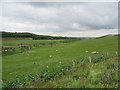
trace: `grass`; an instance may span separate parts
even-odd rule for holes
[[[51,40],[34,40],[31,38],[2,38],[3,43],[2,41],[3,46],[17,46],[21,44],[21,43],[25,45],[27,45],[32,44],[30,45],[37,44],[45,44],[51,42]],[[65,40],[53,40],[53,42],[63,41]]]
[[[51,87],[52,88],[67,88],[65,87],[70,88],[114,88],[112,87],[117,88],[118,86],[118,71],[117,73],[118,67],[118,62],[117,58],[111,58],[113,59],[109,59],[98,63],[91,63],[87,62],[87,63],[85,62],[84,64],[84,62],[80,64],[77,65],[76,68],[72,69],[70,73],[70,71],[67,71],[63,76],[59,78],[55,78],[54,80],[50,80],[50,81],[40,86],[39,84],[37,85],[41,87],[40,88],[46,87],[47,88]]]
[[[38,44],[40,45],[45,44],[43,45],[51,43],[51,39],[45,40],[40,39],[42,40],[34,40],[31,38],[13,38],[9,37],[11,38],[2,38],[2,45],[5,46],[17,46],[21,44],[22,43],[24,45],[38,45]],[[76,39],[52,39],[52,42],[55,43],[61,43],[59,42],[67,43],[68,42],[78,40]]]
[[[54,45],[52,48],[50,46],[40,47],[35,48],[31,50],[31,52],[24,53],[20,53],[12,55],[3,56],[3,78],[4,84],[3,82],[3,87],[69,87],[73,88],[78,87],[117,87],[117,83],[118,79],[117,74],[117,67],[115,67],[115,72],[113,72],[113,68],[117,65],[117,59],[115,62],[114,57],[117,57],[118,45],[118,41],[117,43],[118,37],[116,36],[108,36],[103,38],[97,39],[87,39],[75,41],[74,42],[64,43]],[[114,75],[109,77],[115,78],[112,82],[112,79],[108,80],[103,80],[110,75],[109,75],[109,73],[113,73],[111,74]],[[100,71],[101,72],[101,64],[104,66],[102,74],[98,72]],[[100,52],[97,54],[92,54],[90,53],[94,51]],[[91,57],[91,64],[89,61],[89,57]],[[101,81],[102,86],[97,83],[100,82]],[[107,65],[108,65],[109,70],[106,69]],[[109,61],[111,61],[110,65],[109,66]],[[111,82],[113,83],[111,85],[110,81]],[[96,75],[97,73],[100,74]],[[79,78],[80,75],[80,80]]]
[[[17,54],[18,53],[22,53],[27,51],[31,51],[30,50],[35,48],[38,47],[48,46],[51,47],[56,44],[62,43],[66,43],[77,40],[78,39],[66,39],[56,40],[58,39],[54,40],[56,39],[50,40],[34,40],[31,38],[2,38],[2,42],[3,40],[2,45],[2,54],[3,56],[8,55]]]

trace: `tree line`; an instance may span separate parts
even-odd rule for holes
[[[39,39],[70,39],[70,37],[66,37],[58,36],[59,37],[55,36],[41,35],[39,35],[31,33],[25,32],[26,33],[20,32],[22,33],[14,32],[1,32],[2,34],[3,39],[5,37],[9,37],[22,38],[26,38]]]

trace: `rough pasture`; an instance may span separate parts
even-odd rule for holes
[[[118,57],[118,46],[118,37],[116,36],[107,36],[107,37],[96,39],[90,39],[78,40],[73,42],[57,44],[52,47],[52,48],[49,46],[32,48],[31,53],[20,53],[11,55],[3,56],[3,82],[4,80],[3,86],[6,87],[43,87],[41,88],[50,87],[72,87],[70,88],[79,87],[83,88],[100,87],[117,87],[118,83],[117,84],[118,79],[117,72],[118,68],[117,67],[117,60],[114,59]],[[95,51],[100,53],[94,54],[90,52],[95,52]],[[107,77],[111,78],[109,79],[109,81]],[[83,84],[82,80],[83,81],[85,82]],[[102,68],[103,72],[101,70]],[[111,73],[111,75],[108,74]]]

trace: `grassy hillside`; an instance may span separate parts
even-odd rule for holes
[[[68,39],[67,37],[63,37],[59,36],[59,37],[44,35],[39,35],[31,33],[25,32],[24,33],[22,32],[17,33],[19,32],[1,32],[0,33],[2,33],[2,37],[4,38],[8,37],[21,38],[31,38],[36,40],[37,39]]]
[[[117,71],[117,62],[118,60],[116,59],[118,52],[118,36],[110,36],[112,35],[105,37],[97,39],[88,39],[80,40],[73,42],[58,44],[54,45],[52,48],[48,46],[35,48],[28,52],[11,55],[5,56],[3,56],[3,78],[4,84],[3,82],[3,87],[72,87],[70,88],[79,87],[117,87],[118,76]],[[105,80],[106,76],[107,77],[109,76],[114,79]],[[95,54],[94,54],[90,52],[99,52]],[[101,68],[103,68],[103,72],[102,73]],[[108,74],[111,73],[112,77]],[[108,68],[108,69],[105,68],[109,67]]]
[[[32,87],[47,88],[104,88],[102,87],[107,88],[118,88],[118,77],[119,79],[118,70],[118,58],[112,58],[101,62],[95,63],[83,62],[77,65],[73,68],[69,70],[66,71],[64,75],[58,78],[59,77],[54,78],[54,80],[51,80],[46,83],[42,83],[38,80],[36,80],[32,83],[34,84],[28,87]]]

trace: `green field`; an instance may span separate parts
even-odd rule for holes
[[[9,37],[11,38],[2,38],[2,42],[3,40],[2,45],[2,55],[4,55],[2,56],[15,54],[25,52],[31,51],[30,50],[35,48],[38,47],[48,46],[51,47],[56,44],[65,43],[72,42],[70,41],[75,41],[78,39],[58,39],[60,40],[56,39],[52,39],[42,40],[43,39],[39,40],[34,40],[31,38],[13,38]]]
[[[23,44],[27,45],[32,44],[44,44],[42,43],[47,44],[52,41],[50,40],[34,40],[31,38],[2,38],[3,43],[2,41],[3,46],[16,46],[22,43]],[[65,40],[53,40],[53,42],[63,41]]]
[[[3,56],[2,59],[3,68],[2,66],[3,73],[3,77],[2,75],[3,81],[3,87],[15,87],[24,88],[22,87],[31,88],[82,88],[117,88],[118,86],[118,36],[116,35],[113,36],[111,35],[105,37],[96,39],[97,38],[90,39],[74,40],[70,42],[69,42],[62,40],[58,40],[52,41],[58,43],[53,45],[52,47],[50,46],[51,40],[43,40],[19,39],[21,40],[15,39],[11,39],[3,38],[3,45],[10,46],[15,46],[21,43],[28,44],[50,43],[47,45],[42,46],[44,47],[36,47],[31,49],[26,52],[9,55]],[[61,41],[63,42],[63,41],[68,43],[61,43]],[[91,53],[93,52],[98,52],[95,54]]]

